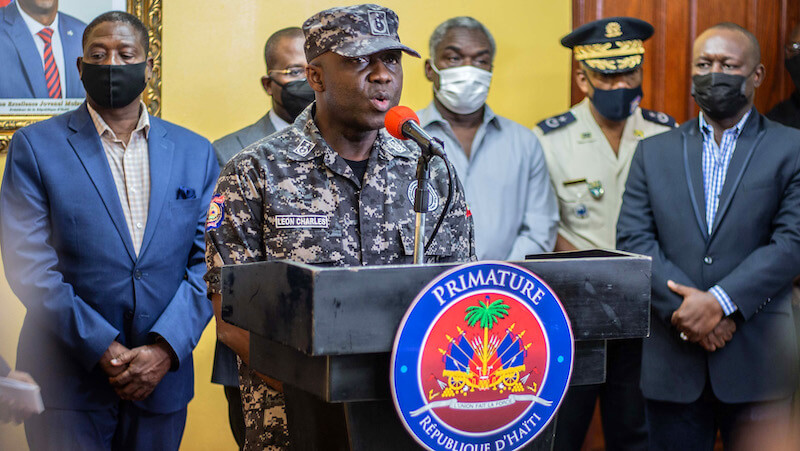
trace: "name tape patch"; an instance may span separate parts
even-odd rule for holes
[[[325,215],[276,215],[275,218],[276,228],[329,228],[329,217]]]

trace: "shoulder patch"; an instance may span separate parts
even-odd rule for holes
[[[672,117],[665,113],[647,109],[641,108],[642,113],[642,117],[646,120],[652,122],[672,128],[676,127],[676,120]]]
[[[575,116],[569,111],[546,119],[538,123],[537,125],[545,135],[553,131],[563,127],[571,123],[576,121]]]
[[[218,228],[224,218],[224,208],[225,198],[223,194],[215,193],[212,198],[207,216],[206,227],[206,232]]]

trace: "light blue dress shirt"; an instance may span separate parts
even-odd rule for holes
[[[494,114],[488,105],[484,105],[484,118],[473,140],[471,154],[468,158],[449,124],[432,103],[418,113],[421,125],[429,134],[442,140],[446,154],[454,167],[465,191],[467,203],[473,217],[476,253],[479,260],[523,260],[526,255],[552,251],[555,245],[558,221],[558,207],[551,184],[542,148],[533,132],[520,124]]]
[[[706,217],[709,235],[712,230],[718,207],[720,194],[727,174],[727,170],[739,136],[752,110],[746,113],[736,125],[724,131],[719,146],[715,141],[713,127],[707,123],[701,111],[699,118],[699,126],[703,136],[702,170],[704,181],[704,194],[706,205]],[[726,316],[735,312],[738,308],[732,301],[726,292],[720,286],[716,285],[708,289],[720,304]]]

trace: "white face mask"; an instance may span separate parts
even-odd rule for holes
[[[492,76],[491,72],[467,65],[438,70],[433,62],[431,62],[432,69],[439,75],[439,89],[434,88],[434,93],[437,99],[449,110],[458,114],[469,114],[475,112],[485,104]]]

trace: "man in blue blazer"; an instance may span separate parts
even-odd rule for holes
[[[207,208],[219,169],[209,141],[189,131],[149,115],[139,97],[152,73],[152,59],[147,57],[147,30],[137,18],[124,12],[104,13],[87,26],[81,70],[88,101],[74,111],[18,130],[11,141],[0,197],[0,242],[6,274],[12,289],[28,309],[19,341],[17,368],[30,373],[40,384],[46,411],[26,422],[26,432],[31,450],[112,449],[178,449],[185,423],[187,404],[193,395],[193,350],[212,313],[203,282],[204,227]]]
[[[82,54],[81,37],[86,26],[82,21],[63,13],[58,12],[58,1],[54,0],[49,4],[31,0],[15,0],[14,2],[0,9],[0,59],[2,66],[0,73],[0,98],[49,98],[43,57],[45,44],[37,33],[46,26],[58,32],[52,40],[53,50],[63,89],[60,98],[82,98],[85,94],[75,62]]]
[[[753,107],[754,91],[766,77],[757,40],[750,32],[735,24],[723,23],[708,29],[695,40],[692,64],[692,93],[702,112],[699,118],[687,121],[679,128],[642,141],[633,158],[617,228],[617,248],[652,256],[651,336],[644,341],[641,381],[652,450],[712,450],[718,428],[727,449],[773,449],[766,445],[742,444],[770,428],[769,438],[782,442],[789,422],[790,400],[798,379],[798,358],[790,299],[792,280],[800,271],[800,132],[768,120]]]

